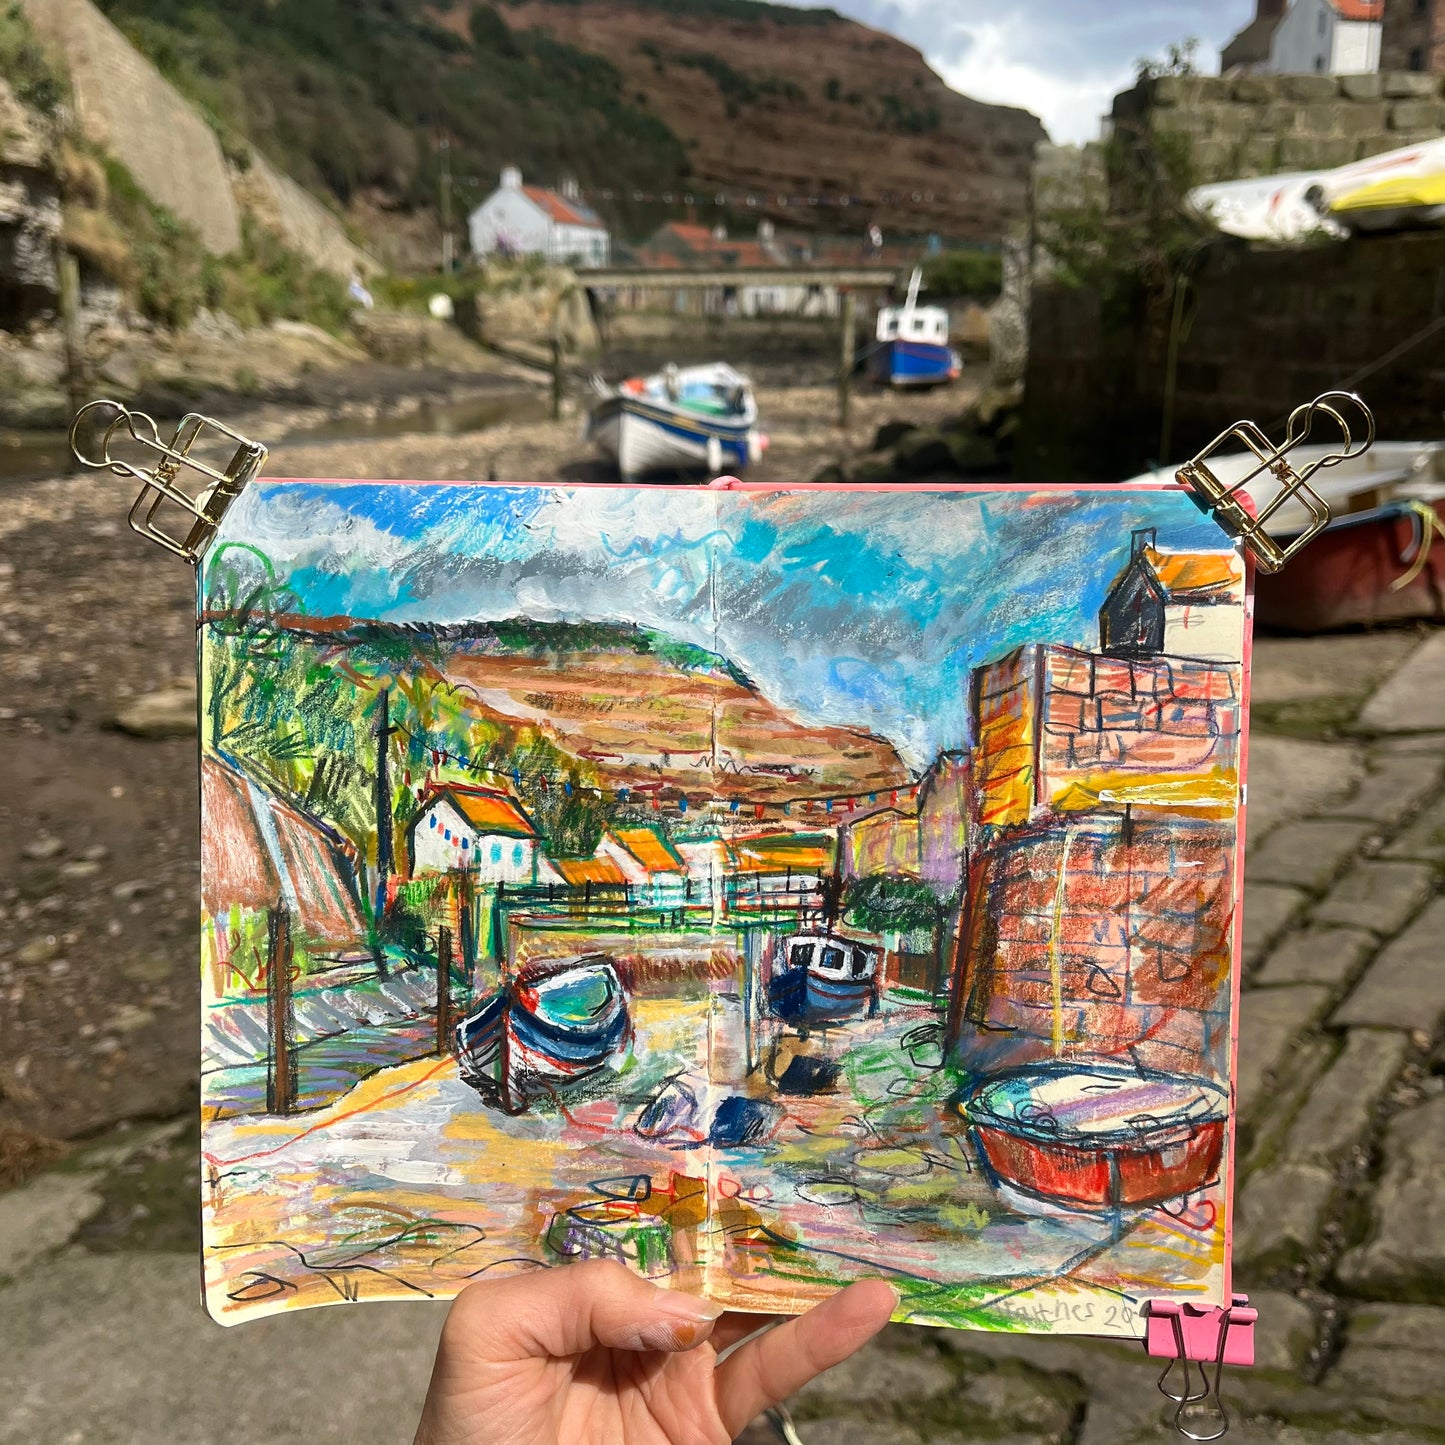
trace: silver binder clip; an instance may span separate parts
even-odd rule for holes
[[[1334,390],[1296,408],[1288,417],[1284,442],[1276,447],[1258,425],[1247,420],[1236,422],[1176,472],[1177,479],[1249,551],[1263,572],[1276,572],[1328,524],[1332,517],[1327,503],[1308,483],[1321,470],[1362,454],[1375,442],[1375,423],[1372,413],[1357,394]],[[1298,469],[1287,459],[1289,453],[1306,442],[1320,421],[1339,430],[1342,447]],[[1230,442],[1242,444],[1258,463],[1240,480],[1226,485],[1207,463]],[[1308,518],[1305,528],[1285,546],[1266,531],[1266,524],[1283,503],[1293,500],[1304,508]],[[1277,482],[1276,492],[1261,503],[1248,497],[1245,489],[1265,475]]]
[[[169,443],[162,440],[154,419],[142,412],[129,410],[114,400],[103,399],[90,402],[76,413],[68,433],[71,452],[83,466],[134,479],[142,484],[128,517],[131,528],[194,565],[198,563],[231,502],[261,470],[269,450],[215,420],[192,412],[181,419]],[[219,442],[232,454],[223,466],[212,465],[196,453],[196,447]],[[128,440],[156,461],[148,467],[115,454],[115,448]],[[87,422],[99,427],[97,456],[82,450],[80,431]],[[173,508],[179,515],[173,522],[169,514]]]

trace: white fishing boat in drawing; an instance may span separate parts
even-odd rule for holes
[[[653,376],[630,378],[613,389],[594,381],[601,398],[589,416],[586,435],[603,453],[614,459],[624,481],[662,472],[705,471],[712,475],[741,470],[759,459],[766,442],[757,429],[757,407],[749,379],[724,363],[684,368],[670,366]]]

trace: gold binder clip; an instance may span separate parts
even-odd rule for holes
[[[1321,470],[1362,454],[1375,442],[1375,423],[1372,413],[1357,394],[1333,390],[1295,409],[1288,418],[1284,442],[1276,448],[1258,425],[1248,420],[1236,422],[1176,472],[1177,478],[1253,556],[1262,571],[1275,573],[1331,521],[1331,511],[1322,497],[1308,483]],[[1319,418],[1339,428],[1344,446],[1296,470],[1286,455],[1306,442]],[[1238,482],[1224,484],[1206,462],[1230,442],[1241,443],[1259,463]],[[1304,507],[1308,520],[1304,529],[1284,546],[1264,526],[1279,507],[1291,499]],[[1251,506],[1244,495],[1249,485],[1267,474],[1279,484],[1273,496]],[[1363,440],[1353,431],[1347,414],[1352,410],[1357,413],[1356,426]]]
[[[138,480],[142,485],[127,519],[134,530],[196,565],[232,501],[259,472],[268,455],[268,449],[215,420],[193,413],[183,416],[169,444],[162,441],[155,421],[146,413],[132,411],[109,399],[90,401],[76,413],[68,433],[71,452],[83,466]],[[109,421],[100,420],[99,459],[84,453],[78,435],[83,424],[96,413],[114,413]],[[150,469],[113,455],[113,447],[126,437],[159,459]],[[234,450],[222,469],[210,464],[194,453],[198,444],[215,443],[220,438]],[[173,526],[168,519],[156,520],[159,512],[175,507],[184,517]]]

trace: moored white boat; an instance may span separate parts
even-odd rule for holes
[[[904,306],[882,308],[878,314],[875,343],[869,355],[870,374],[882,384],[898,387],[936,385],[953,381],[961,374],[961,356],[949,344],[949,315],[946,308],[917,305],[922,271],[914,269]]]
[[[749,379],[722,362],[704,366],[681,368],[671,366],[653,376],[628,379],[615,388],[598,388],[602,397],[590,414],[585,435],[605,454],[613,458],[624,481],[664,472],[705,470],[712,475],[742,470],[760,458],[766,442],[757,429],[758,410]]]

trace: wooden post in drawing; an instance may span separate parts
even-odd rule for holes
[[[436,995],[436,1054],[444,1057],[450,1050],[453,1025],[452,1018],[451,976],[452,968],[452,930],[444,925],[438,931]]]
[[[838,381],[839,426],[846,430],[850,423],[852,374],[855,361],[856,298],[850,290],[842,295],[842,320],[840,366]]]
[[[278,906],[270,910],[268,916],[267,981],[268,1066],[267,1081],[267,1113],[289,1114],[296,1100],[294,1017],[292,977],[293,955],[290,914],[286,908]]]

